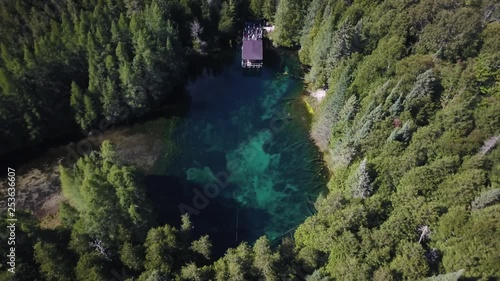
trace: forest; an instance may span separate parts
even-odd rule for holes
[[[1,280],[323,280],[500,280],[500,268],[500,64],[500,2],[493,0],[378,0],[252,0],[246,1],[164,0],[134,1],[97,0],[65,1],[54,0],[43,2],[6,1],[1,8],[0,113],[1,153],[42,141],[63,133],[76,124],[85,131],[103,120],[115,122],[144,115],[157,103],[175,94],[173,89],[189,69],[188,58],[209,51],[231,40],[244,18],[262,18],[271,22],[276,29],[267,36],[276,47],[297,50],[306,71],[304,79],[310,91],[325,90],[327,94],[321,102],[308,101],[315,112],[310,135],[322,152],[331,174],[328,189],[314,204],[314,214],[276,247],[264,236],[251,244],[244,242],[221,257],[212,257],[210,236],[193,237],[190,216],[184,215],[179,226],[159,225],[143,186],[143,176],[137,170],[116,160],[113,144],[105,140],[99,150],[79,159],[73,167],[60,166],[63,193],[67,200],[60,208],[61,225],[54,229],[42,229],[35,219],[25,214],[18,232],[20,258],[14,278],[7,272],[0,273]],[[2,252],[7,252],[6,243],[1,243]],[[7,257],[1,257],[2,268]]]
[[[226,1],[220,5],[199,4],[194,1],[138,1],[134,0],[116,1],[65,1],[59,0],[34,2],[7,0],[0,9],[2,29],[0,33],[1,51],[0,78],[0,154],[53,139],[74,131],[78,126],[85,135],[93,129],[100,129],[105,123],[118,124],[140,117],[147,113],[157,104],[174,95],[174,89],[185,79],[189,56],[218,48],[219,44],[230,37],[236,25],[235,3]]]

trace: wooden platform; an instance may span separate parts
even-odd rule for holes
[[[243,32],[242,45],[242,64],[241,62],[243,68],[261,68],[263,65],[263,43],[262,39],[263,33],[263,28],[262,24],[256,23],[252,23],[246,22]]]

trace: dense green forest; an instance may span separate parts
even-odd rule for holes
[[[314,271],[315,281],[322,278],[340,280],[415,280],[427,276],[450,273],[446,280],[455,280],[458,275],[483,280],[500,279],[499,209],[500,189],[500,147],[495,145],[500,138],[500,4],[496,1],[357,1],[332,1],[314,0],[305,4],[290,0],[280,0],[274,20],[278,31],[282,29],[301,36],[272,35],[277,45],[299,45],[300,60],[309,67],[305,79],[312,89],[325,88],[328,94],[317,107],[311,136],[325,153],[325,159],[332,173],[328,194],[316,201],[317,214],[308,218],[294,234],[296,256],[309,271]],[[309,7],[298,25],[295,19],[290,21],[288,12],[280,13],[282,5]]]
[[[147,113],[156,104],[174,94],[173,89],[185,75],[189,56],[216,47],[217,43],[228,38],[236,25],[237,10],[234,2],[224,1],[221,6],[191,0],[175,1],[166,0],[158,1],[113,0],[99,1],[65,1],[59,0],[30,2],[18,0],[2,1],[0,9],[0,37],[1,47],[0,70],[0,154],[60,136],[73,130],[78,126],[85,132],[107,129],[112,124],[134,119]]]
[[[181,226],[158,225],[143,187],[142,177],[134,168],[120,164],[115,157],[112,143],[104,142],[100,150],[81,159],[72,167],[61,167],[61,181],[67,201],[60,209],[61,225],[54,230],[40,229],[36,221],[25,218],[18,232],[20,257],[15,280],[200,280],[460,280],[500,280],[500,144],[500,20],[500,4],[494,0],[351,1],[337,0],[253,0],[249,2],[183,1],[54,1],[36,4],[8,1],[1,7],[2,28],[0,32],[2,45],[0,119],[2,147],[7,150],[18,144],[38,141],[74,122],[87,129],[101,120],[120,119],[121,108],[127,108],[133,116],[143,115],[156,102],[171,94],[176,81],[187,70],[182,58],[210,47],[212,40],[227,39],[236,29],[239,17],[248,9],[254,17],[270,20],[277,28],[268,35],[276,46],[299,48],[300,61],[308,68],[304,78],[311,90],[326,89],[326,97],[313,107],[315,111],[311,133],[332,173],[327,192],[315,203],[315,212],[276,248],[263,236],[252,245],[243,243],[216,260],[211,255],[210,236],[192,237],[189,216],[183,216]],[[2,272],[2,278],[9,281],[12,276]]]

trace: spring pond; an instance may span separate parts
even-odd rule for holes
[[[245,241],[251,243],[264,234],[276,243],[282,237],[289,234],[315,210],[312,204],[316,199],[317,195],[325,189],[328,173],[320,160],[321,156],[309,137],[310,114],[300,97],[303,91],[303,85],[300,76],[300,65],[295,55],[288,54],[278,54],[268,50],[264,67],[260,70],[242,70],[238,53],[232,55],[230,61],[216,70],[204,68],[201,74],[185,88],[190,99],[188,112],[165,134],[165,144],[169,146],[165,155],[156,163],[164,171],[159,175],[150,175],[145,179],[149,194],[152,198],[161,223],[179,224],[181,212],[190,212],[195,235],[208,234],[213,242],[215,256],[221,255],[227,248]]]

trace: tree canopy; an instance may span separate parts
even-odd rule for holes
[[[118,267],[133,280],[458,280],[495,280],[500,278],[499,212],[500,203],[500,4],[493,0],[474,1],[394,0],[371,1],[319,0],[253,0],[243,4],[235,1],[107,1],[49,1],[30,4],[12,0],[2,5],[0,41],[0,138],[4,151],[45,138],[59,128],[63,130],[74,122],[83,128],[93,127],[101,119],[120,120],[125,112],[134,117],[143,115],[155,104],[168,96],[185,70],[186,45],[191,50],[202,50],[202,42],[219,33],[223,39],[237,29],[242,9],[249,7],[252,16],[270,19],[277,28],[269,36],[276,46],[300,47],[299,56],[306,69],[305,81],[309,90],[323,90],[327,93],[322,101],[310,100],[315,111],[311,135],[321,151],[331,173],[328,189],[314,204],[314,213],[277,245],[263,236],[253,243],[243,242],[220,257],[213,257],[210,236],[194,237],[189,216],[182,216],[180,225],[158,225],[144,188],[142,175],[134,168],[118,162],[112,143],[104,142],[99,150],[79,159],[73,166],[60,166],[62,190],[66,199],[59,210],[61,225],[55,229],[42,231],[34,219],[24,218],[16,235],[21,239],[18,280],[110,280]]]

